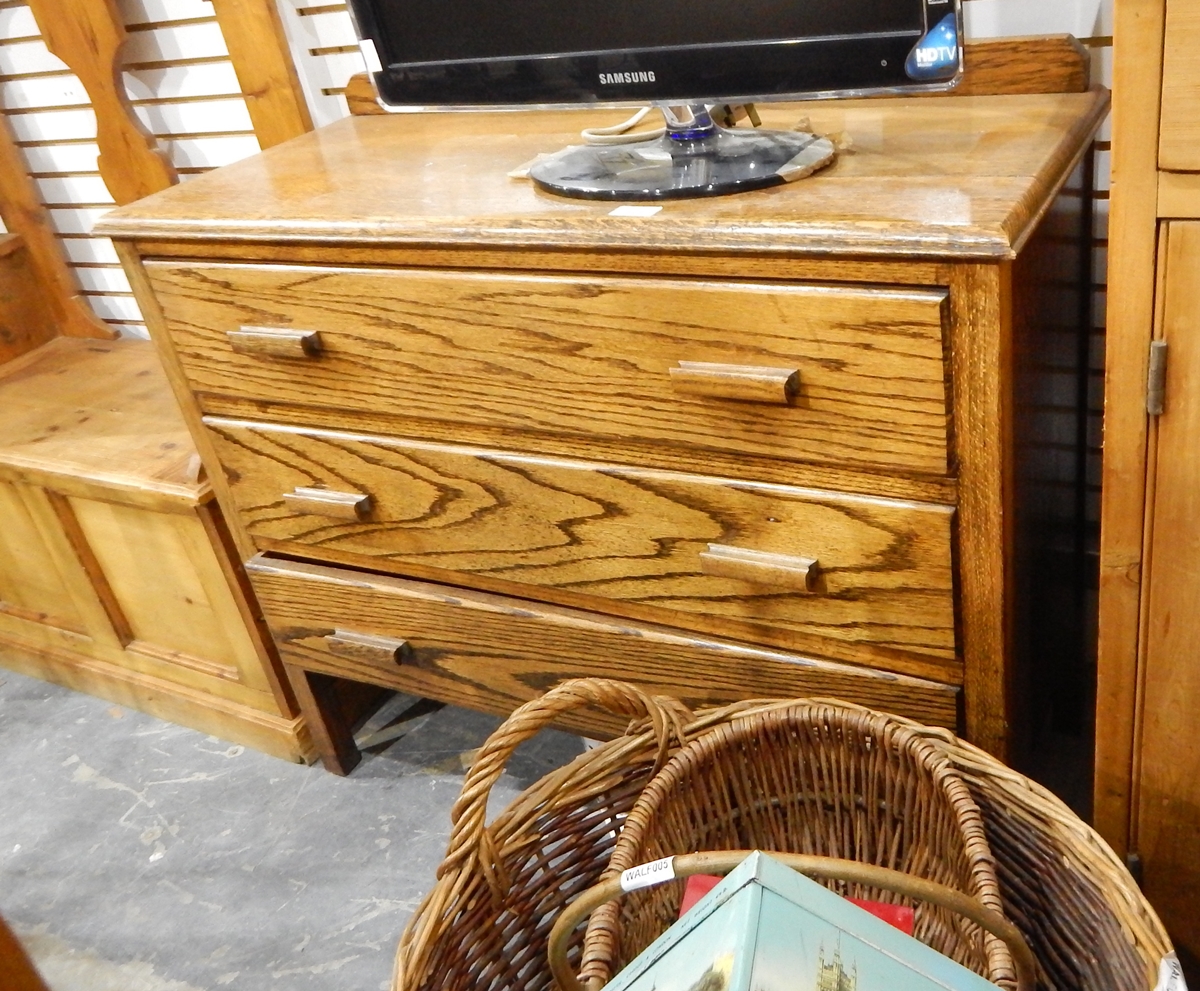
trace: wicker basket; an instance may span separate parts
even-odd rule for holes
[[[978,807],[943,751],[920,736],[912,726],[885,715],[834,703],[799,702],[752,711],[718,726],[681,749],[651,781],[628,815],[603,880],[639,864],[691,851],[762,850],[846,859],[895,870],[965,892],[997,912],[1003,911],[999,890]],[[600,907],[590,918],[581,971],[583,983],[599,988],[665,931],[678,916],[682,886],[665,884]],[[1015,988],[1016,976],[1009,948],[965,918],[935,904],[900,898],[879,888],[830,883],[843,894],[879,901],[898,901],[915,908],[915,937],[1005,989]]]
[[[1174,951],[1166,930],[1127,870],[1108,844],[1051,792],[945,730],[905,722],[941,748],[957,768],[979,806],[994,858],[1006,914],[1020,928],[1042,969],[1043,986],[1064,991],[1100,989],[1143,991],[1156,985],[1161,960]]]
[[[540,991],[552,985],[545,949],[551,926],[564,907],[601,878],[616,844],[616,831],[652,776],[681,743],[740,717],[778,707],[780,703],[746,702],[689,716],[677,701],[650,697],[628,685],[586,679],[565,683],[517,710],[483,746],[453,811],[451,841],[436,883],[405,928],[397,956],[394,991]],[[1146,991],[1153,986],[1160,959],[1171,949],[1165,931],[1112,851],[1055,797],[950,734],[897,719],[944,752],[957,769],[979,808],[995,861],[1004,911],[1020,928],[1041,964],[1043,986],[1059,991]],[[569,709],[593,704],[634,719],[626,735],[588,752],[531,786],[489,825],[485,825],[487,796],[516,746]],[[577,966],[583,934],[577,933],[572,958]]]

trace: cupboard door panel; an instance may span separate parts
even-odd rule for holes
[[[1137,845],[1145,865],[1145,890],[1177,942],[1200,953],[1200,767],[1200,735],[1197,731],[1197,710],[1200,706],[1200,468],[1200,306],[1200,223],[1171,224],[1167,241],[1164,336],[1168,344],[1167,404],[1158,426],[1158,464],[1149,552],[1149,617],[1145,656],[1141,772]]]
[[[1176,171],[1200,171],[1200,77],[1200,5],[1191,0],[1171,0],[1167,4],[1166,26],[1163,56],[1163,80],[1159,162],[1159,168]]]
[[[239,683],[263,693],[271,691],[256,646],[247,631],[201,522],[193,516],[178,514],[150,514],[136,508],[92,500],[71,499],[74,512],[126,622],[130,651]]]
[[[81,604],[78,597],[90,594],[87,577],[72,551],[47,494],[40,488],[0,481],[0,609],[15,616],[80,634],[90,633],[86,604]]]

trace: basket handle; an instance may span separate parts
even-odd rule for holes
[[[880,888],[941,906],[966,917],[1005,942],[1012,952],[1017,974],[1017,991],[1034,991],[1036,984],[1036,963],[1020,931],[1000,914],[968,895],[943,885],[894,870],[854,861],[807,855],[768,852],[771,857],[808,876],[852,882]],[[588,889],[564,909],[552,928],[548,943],[549,964],[560,991],[600,991],[598,982],[586,986],[579,981],[567,960],[568,942],[576,927],[598,907],[621,897],[625,893],[619,875]],[[697,853],[672,857],[674,872],[660,880],[680,879],[696,874],[727,874],[753,852],[744,850]]]
[[[684,727],[693,719],[691,712],[676,699],[663,696],[651,696],[631,684],[607,679],[573,679],[561,683],[543,695],[518,707],[486,741],[465,778],[461,794],[451,810],[452,829],[446,857],[436,874],[440,878],[450,870],[461,868],[476,858],[494,895],[500,896],[509,886],[507,874],[496,854],[495,843],[486,822],[488,796],[516,748],[567,711],[593,705],[616,715],[648,717],[658,742],[657,767],[666,762],[672,740],[685,743]]]

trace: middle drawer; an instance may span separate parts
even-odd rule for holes
[[[693,629],[725,631],[737,622],[744,636],[799,649],[823,650],[824,655],[871,661],[890,652],[915,653],[953,662],[955,647],[951,560],[952,508],[794,487],[366,435],[205,417],[244,524],[258,547],[418,576],[432,569],[449,582],[472,585],[470,577],[555,590],[560,600],[604,611],[603,600],[623,606],[612,611]]]
[[[943,476],[948,471],[948,410],[943,341],[947,297],[943,289],[695,280],[358,269],[168,262],[146,264],[188,381],[203,405],[214,395],[422,419],[429,422],[662,446],[665,457],[682,448]]]

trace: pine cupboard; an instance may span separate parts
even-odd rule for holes
[[[240,567],[234,563],[228,531],[206,480],[197,477],[195,452],[154,350],[146,341],[109,341],[59,337],[0,368],[0,664],[294,761],[311,757],[311,747]]]
[[[1095,810],[1097,827],[1142,873],[1145,889],[1181,950],[1200,955],[1200,745],[1195,728],[1200,701],[1200,467],[1196,439],[1200,435],[1200,108],[1200,4],[1193,0],[1138,0],[1117,4],[1114,37],[1113,167],[1109,262]]]

